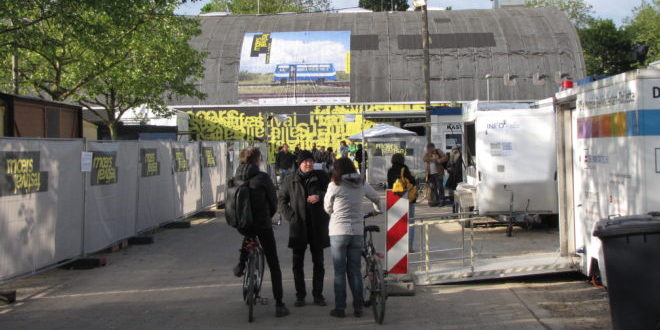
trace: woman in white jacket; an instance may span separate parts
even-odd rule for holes
[[[328,187],[324,200],[324,208],[330,216],[329,231],[332,255],[335,273],[334,281],[335,301],[335,307],[329,314],[335,317],[344,317],[346,305],[346,282],[347,276],[353,297],[354,316],[361,317],[363,312],[363,288],[361,272],[361,254],[364,243],[364,215],[362,211],[362,198],[365,196],[372,201],[375,212],[380,213],[379,197],[377,192],[369,185],[364,183],[350,159],[343,157],[335,161],[331,182]]]

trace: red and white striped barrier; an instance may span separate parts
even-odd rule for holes
[[[409,246],[408,241],[408,222],[409,202],[407,198],[399,196],[388,189],[386,198],[387,206],[386,214],[387,220],[386,251],[386,267],[389,274],[408,274],[408,250]]]

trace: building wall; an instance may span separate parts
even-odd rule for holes
[[[429,29],[431,37],[431,100],[462,101],[488,98],[486,91],[489,84],[490,100],[534,100],[553,96],[565,76],[580,80],[584,75],[585,69],[581,46],[575,29],[563,13],[553,8],[515,8],[504,9],[437,11],[429,11]],[[218,17],[200,17],[202,34],[191,42],[195,48],[209,52],[205,65],[205,78],[200,83],[200,89],[208,95],[206,99],[181,98],[172,101],[170,105],[233,105],[239,103],[238,79],[243,41],[246,33],[262,33],[296,31],[350,31],[350,103],[393,102],[415,102],[424,100],[423,73],[423,55],[421,47],[421,14],[417,12],[373,13],[317,13],[282,15],[234,15]]]

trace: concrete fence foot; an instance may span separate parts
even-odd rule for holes
[[[135,236],[137,237],[132,237],[128,239],[129,246],[130,245],[146,245],[153,244],[154,240],[152,236]]]
[[[0,291],[0,302],[7,304],[10,304],[15,302],[16,300],[16,291],[14,290],[10,290],[8,291]]]
[[[170,229],[184,229],[191,228],[191,223],[187,221],[178,221],[174,222],[168,223],[164,225],[163,224],[163,228]]]
[[[84,258],[77,259],[70,263],[64,265],[58,268],[67,269],[82,270],[87,269],[91,269],[101,267],[106,265],[107,261],[105,257],[86,257]]]

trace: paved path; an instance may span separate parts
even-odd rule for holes
[[[289,227],[285,224],[275,230],[284,277],[285,300],[292,314],[285,318],[274,318],[274,301],[268,305],[256,307],[256,322],[247,324],[247,307],[242,303],[240,281],[231,275],[231,270],[236,261],[240,238],[233,228],[227,227],[220,212],[218,219],[197,220],[191,229],[173,229],[157,232],[154,245],[136,246],[106,255],[109,263],[106,267],[89,270],[55,270],[12,284],[18,289],[19,301],[9,306],[0,305],[0,329],[231,329],[235,328],[330,329],[376,328],[370,310],[361,318],[334,319],[328,315],[333,301],[332,284],[332,266],[326,249],[326,269],[325,296],[331,304],[327,307],[309,306],[293,308],[294,292],[291,269],[291,251],[285,247]],[[539,282],[515,282],[419,287],[414,297],[390,297],[383,329],[502,329],[600,328],[609,326],[606,295],[603,290],[594,289],[582,281],[573,279],[552,279]],[[263,289],[265,297],[272,298],[268,276]],[[307,267],[312,265],[308,256]],[[306,272],[311,276],[311,267]]]

